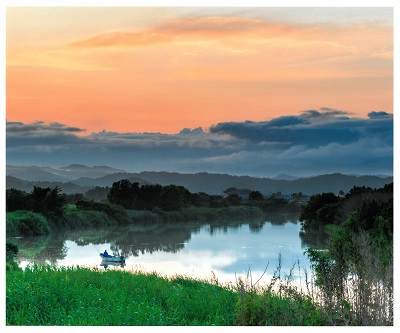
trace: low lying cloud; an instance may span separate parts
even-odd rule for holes
[[[300,176],[307,175],[336,172],[364,174],[393,174],[393,115],[383,111],[371,111],[366,118],[352,118],[349,112],[327,108],[316,110],[306,110],[297,115],[279,117],[265,121],[225,122],[214,125],[207,132],[200,127],[192,129],[185,128],[176,134],[148,133],[121,133],[105,131],[83,135],[85,130],[57,123],[45,124],[41,122],[26,124],[19,122],[7,122],[6,129],[7,133],[7,164],[60,166],[76,163],[91,165],[107,165],[124,169],[128,171],[145,171],[210,172],[253,175],[269,177],[284,172]]]
[[[347,144],[354,142],[360,139],[360,132],[356,127],[363,126],[368,126],[368,123],[358,124],[360,120],[355,121],[343,116],[348,114],[343,111],[331,110],[322,112],[315,110],[307,110],[298,116],[285,116],[262,122],[253,122],[249,121],[240,123],[220,123],[210,128],[210,132],[215,134],[220,133],[228,134],[234,137],[254,143],[266,142],[280,143],[288,146],[299,145],[307,147],[315,147],[324,146],[333,142]]]

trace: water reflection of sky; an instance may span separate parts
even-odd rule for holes
[[[237,276],[245,276],[250,270],[253,280],[257,280],[263,274],[264,270],[268,267],[262,281],[269,281],[277,266],[279,255],[281,255],[282,263],[281,276],[288,274],[292,266],[298,261],[301,269],[309,267],[308,261],[303,253],[306,248],[299,238],[300,224],[296,223],[273,224],[266,221],[256,232],[247,224],[229,227],[212,227],[205,225],[192,232],[189,239],[183,243],[179,251],[169,252],[160,250],[139,252],[137,256],[128,256],[124,270],[139,270],[149,272],[155,271],[164,276],[184,275],[196,278],[203,278],[210,279],[214,273],[220,282],[234,282]],[[57,261],[58,266],[84,266],[104,268],[100,266],[101,260],[99,256],[99,251],[110,250],[112,243],[108,242],[94,244],[90,243],[82,246],[68,239],[65,243],[67,250],[66,258]],[[122,269],[119,267],[110,267],[107,269]],[[299,274],[297,267],[293,274]],[[174,231],[168,230],[169,234]]]

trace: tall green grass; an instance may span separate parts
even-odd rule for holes
[[[340,299],[331,299],[315,284],[315,277],[306,275],[305,281],[306,289],[293,281],[294,266],[288,275],[282,277],[279,264],[269,284],[258,285],[249,274],[245,277],[238,277],[235,283],[221,285],[215,277],[211,281],[197,280],[182,276],[168,278],[155,274],[116,270],[103,271],[77,267],[57,268],[50,266],[32,266],[24,270],[11,268],[6,271],[6,325],[51,325],[66,326],[70,325],[133,326],[189,326],[193,325],[244,326],[374,326],[393,325],[393,303],[372,302],[365,295],[383,300],[391,297],[377,289],[375,284],[361,284],[348,281],[349,294],[343,294]]]
[[[50,228],[47,219],[41,214],[30,211],[22,210],[10,212],[6,212],[6,231],[7,235],[13,236],[26,235],[44,235],[50,233]]]
[[[146,274],[117,271],[98,271],[85,268],[56,268],[48,266],[36,266],[20,271],[8,272],[6,280],[6,325],[111,325],[115,326],[130,325],[182,325],[234,325],[234,310],[238,297],[234,291],[223,288],[215,284],[210,284],[195,280],[187,279],[178,276],[172,279],[167,279],[154,274]]]
[[[64,217],[65,221],[65,225],[70,229],[83,228],[96,227],[94,228],[100,227],[115,226],[119,224],[118,221],[109,216],[105,212],[92,210],[74,210],[70,209],[65,212]]]

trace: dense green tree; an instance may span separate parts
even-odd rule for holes
[[[66,204],[65,198],[61,194],[60,196],[61,189],[57,187],[51,188],[45,188],[34,186],[31,194],[32,202],[32,210],[35,212],[40,213],[47,217],[54,218],[61,218],[63,215],[63,210]]]
[[[251,191],[249,195],[249,198],[250,200],[259,201],[263,200],[264,197],[263,196],[261,193],[262,192],[256,191]]]
[[[6,190],[6,212],[10,212],[18,210],[28,210],[31,208],[30,205],[30,201],[29,194],[26,192],[12,188]]]
[[[219,195],[211,195],[210,198],[210,207],[212,208],[216,208],[227,207],[228,205],[227,201],[221,196]]]
[[[141,186],[138,192],[137,206],[136,204],[137,209],[147,210],[151,210],[155,208],[156,207],[160,207],[162,189],[164,188],[161,185],[157,184],[153,184],[151,185],[145,185]]]
[[[82,200],[78,202],[77,201],[76,206],[78,209],[91,211],[91,210],[104,212],[110,217],[115,220],[120,224],[126,224],[130,222],[130,220],[126,210],[119,205],[99,202]]]
[[[190,193],[187,189],[182,186],[172,185],[168,185],[163,187],[160,195],[161,203],[160,202],[161,208],[167,211],[180,210],[188,206],[190,198]]]
[[[96,187],[85,192],[84,197],[90,200],[92,200],[100,202],[106,202],[107,200],[107,196],[110,190],[110,187],[104,187],[96,186]]]
[[[191,194],[190,200],[190,204],[191,204],[197,207],[210,207],[211,203],[211,196],[206,193],[202,192],[198,192],[200,193],[195,193]]]
[[[63,193],[62,196],[65,200],[67,204],[76,204],[78,201],[83,200],[83,196],[84,197],[82,193],[67,194]]]
[[[240,205],[241,201],[241,199],[238,194],[233,193],[233,194],[228,195],[227,199],[226,197],[226,201],[227,201],[229,205],[233,206],[237,206]]]
[[[313,225],[317,224],[321,225],[335,222],[335,217],[339,206],[338,205],[340,198],[330,191],[329,193],[325,193],[312,195],[310,199],[307,204],[303,206],[299,219],[302,223],[303,227],[306,228],[310,227]]]
[[[131,209],[135,208],[139,190],[139,183],[137,182],[132,183],[127,179],[123,179],[113,183],[107,196],[107,198],[110,203],[119,205],[127,209]]]

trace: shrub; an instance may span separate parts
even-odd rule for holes
[[[18,211],[10,212],[6,213],[6,232],[8,236],[27,235],[42,235],[50,233],[50,228],[47,219],[41,214],[23,210]]]
[[[73,229],[77,228],[96,227],[117,225],[119,223],[110,217],[105,213],[100,211],[88,210],[69,210],[71,211],[66,211],[65,216],[65,220],[66,226]]]

